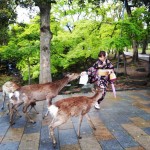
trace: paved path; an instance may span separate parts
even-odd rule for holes
[[[58,142],[56,150],[150,150],[150,90],[136,90],[134,91],[121,91],[117,92],[117,99],[113,98],[113,94],[111,92],[107,93],[106,98],[101,105],[101,109],[96,111],[93,107],[89,113],[89,114],[96,128],[95,132],[92,130],[87,121],[86,118],[83,120],[81,130],[82,139],[77,139],[77,132],[78,118],[72,118],[65,124],[61,126],[55,130],[55,134]],[[48,125],[50,121],[50,117],[48,117],[43,121],[42,116],[46,110],[46,106],[45,102],[38,102],[36,106],[40,114],[36,115],[33,110],[32,115],[36,121],[36,124],[27,123],[24,117],[16,119],[16,124],[11,127],[9,125],[9,118],[6,114],[6,110],[0,110],[0,150],[53,150],[51,139],[49,139],[48,130]],[[80,94],[74,94],[72,95],[60,95],[55,98],[55,102],[61,98],[71,96],[76,96]],[[92,93],[83,93],[82,95],[92,95]],[[1,96],[0,98],[0,106],[1,104]]]
[[[149,61],[149,59],[150,55],[146,54],[138,54],[139,59]],[[125,55],[133,56],[133,53],[131,52],[124,52]]]

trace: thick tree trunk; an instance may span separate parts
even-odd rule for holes
[[[51,76],[50,65],[50,43],[52,36],[52,35],[50,31],[50,15],[51,5],[49,4],[44,4],[42,5],[41,3],[40,8],[40,72],[39,83],[46,83],[51,81],[52,80]]]
[[[139,62],[138,61],[138,42],[135,40],[133,40],[133,56],[132,61],[135,63]]]

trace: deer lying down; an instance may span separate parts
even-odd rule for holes
[[[30,122],[34,123],[34,122],[29,115],[27,111],[28,108],[32,103],[40,101],[47,100],[47,101],[50,106],[52,99],[52,98],[56,97],[62,88],[66,85],[71,81],[77,79],[79,76],[79,74],[75,73],[70,74],[66,75],[63,79],[55,81],[56,82],[51,82],[43,84],[36,84],[24,86],[20,87],[17,91],[15,91],[13,96],[10,98],[15,99],[19,102],[12,107],[12,111],[10,119],[10,123],[13,124],[13,119],[14,115],[13,111],[15,108],[16,110],[18,106],[24,103],[23,112],[29,120]]]
[[[95,103],[101,96],[101,92],[99,89],[95,94],[94,96],[90,97],[82,96],[76,97],[72,97],[60,100],[53,104],[48,107],[49,112],[53,118],[52,121],[49,126],[49,133],[51,136],[54,147],[56,146],[56,141],[54,133],[54,129],[59,126],[66,122],[70,117],[75,116],[79,116],[79,120],[78,133],[78,138],[82,138],[80,136],[80,128],[82,120],[85,114],[92,128],[95,130],[95,128],[87,113],[89,112],[91,108]]]

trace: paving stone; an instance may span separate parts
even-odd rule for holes
[[[27,122],[25,117],[24,116],[23,114],[22,117],[17,119],[16,121],[15,119],[15,124],[11,127],[16,128],[24,128],[24,126],[25,126]]]
[[[130,118],[131,121],[132,119],[132,121],[136,126],[144,128],[149,127],[150,127],[150,121],[146,121],[143,119],[139,117],[133,117],[135,118]]]
[[[49,137],[49,133],[48,126],[52,119],[50,115],[43,120],[42,118],[43,114],[47,111],[47,105],[46,101],[39,102],[35,105],[40,114],[36,114],[33,109],[30,114],[37,122],[36,124],[32,124],[27,122],[25,117],[19,118],[15,119],[16,124],[10,127],[9,122],[9,117],[6,113],[6,110],[0,110],[0,150],[9,150],[11,147],[11,150],[71,150],[86,150],[90,149],[95,150],[99,149],[106,150],[148,150],[150,146],[150,110],[149,112],[150,104],[150,90],[137,90],[133,91],[117,91],[117,98],[115,99],[112,92],[107,92],[105,99],[101,104],[101,109],[97,111],[94,107],[90,110],[89,115],[93,123],[97,130],[93,130],[90,126],[85,116],[81,125],[81,133],[82,139],[79,140],[77,137],[77,133],[79,117],[75,117],[71,118],[68,122],[58,128],[54,130],[57,143],[56,149],[53,146],[52,141]],[[77,94],[63,95],[59,95],[53,99],[53,103],[54,102],[66,97],[84,95],[92,97],[93,93],[75,93]],[[20,106],[19,110],[23,115],[21,108]]]
[[[150,114],[147,113],[143,111],[142,111],[138,113],[137,112],[137,116],[138,116],[144,119],[145,120],[150,121]]]
[[[82,138],[82,139],[79,140],[80,145],[82,150],[94,150],[92,149],[98,150],[102,150],[101,146],[100,145],[94,136],[91,135],[91,136],[84,135]]]
[[[19,145],[19,142],[8,142],[6,143],[1,143],[0,146],[0,150],[17,150]]]
[[[123,150],[123,149],[119,143],[116,139],[111,139],[113,140],[100,141],[100,142],[102,149],[103,150]]]
[[[126,124],[122,125],[133,138],[139,143],[140,143],[140,145],[146,149],[149,149],[150,147],[150,136],[146,134],[143,130],[136,126],[132,124]]]
[[[66,145],[68,145],[77,144],[78,142],[77,136],[74,129],[69,129],[65,130],[59,130],[59,137],[60,147]]]
[[[59,126],[59,128],[60,130],[65,129],[72,129],[73,128],[73,124],[71,119],[70,118],[67,122]]]
[[[148,113],[150,113],[150,111],[149,107],[143,104],[136,102],[135,101],[134,106],[135,106],[140,109]]]
[[[41,122],[39,121],[35,122],[37,123],[32,123],[28,122],[26,125],[24,132],[24,134],[36,133],[39,132],[40,133],[41,126]]]
[[[24,128],[11,128],[13,127],[9,128],[9,129],[6,134],[2,142],[2,143],[11,142],[17,142],[18,140],[18,143],[21,139],[24,131]]]
[[[0,136],[0,144],[3,138],[3,136]]]
[[[139,146],[137,147],[133,147],[127,148],[124,150],[145,150],[143,147]]]
[[[80,144],[76,144],[72,145],[65,145],[60,147],[60,150],[81,150],[81,149],[79,145]]]
[[[81,136],[85,134],[90,134],[88,135],[93,134],[93,129],[92,129],[87,121],[83,122],[82,123],[80,129],[80,134]],[[73,123],[76,133],[78,132],[78,123]]]
[[[145,130],[143,131],[149,135],[150,135],[150,134],[150,126],[146,128],[142,128],[142,130]]]
[[[110,132],[118,131],[122,131],[123,129],[120,124],[119,124],[115,121],[110,120],[112,121],[106,120],[108,121],[104,121],[104,125],[107,127]]]
[[[120,141],[119,142],[123,148],[131,147],[135,146],[139,146],[139,145],[126,131],[125,133],[123,129],[122,131],[114,131],[113,133],[114,137],[118,140],[116,141]]]
[[[2,121],[0,124],[0,136],[4,136],[9,128],[10,127],[9,123]]]
[[[24,134],[22,138],[21,142],[19,146],[19,149],[17,150],[38,150],[39,144],[40,134],[38,133],[33,133],[31,134]]]
[[[58,131],[56,128],[54,131],[57,143],[56,147],[54,149],[51,138],[48,137],[50,137],[49,134],[49,130],[47,126],[42,126],[40,139],[39,150],[49,150],[47,149],[54,150],[59,150],[59,142],[58,135]]]
[[[98,141],[103,140],[109,140],[114,138],[114,137],[110,131],[104,126],[97,126],[95,132],[94,130],[94,134],[96,138]]]
[[[1,120],[0,124],[5,122],[6,123],[10,124],[9,123],[9,115],[5,114],[1,116],[0,115],[0,120]]]
[[[89,115],[90,118],[95,127],[103,124],[101,118],[100,120],[99,111],[98,113],[92,112],[90,112]]]

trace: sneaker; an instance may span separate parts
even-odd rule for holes
[[[94,106],[95,106],[96,109],[100,109],[100,106],[97,101]]]

